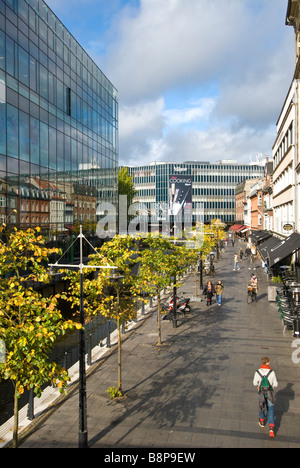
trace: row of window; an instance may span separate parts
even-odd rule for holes
[[[276,168],[285,155],[288,150],[293,143],[294,145],[294,120],[290,125],[279,146],[273,158],[274,160],[274,168]]]
[[[208,183],[237,184],[243,180],[249,177],[249,173],[243,176],[240,172],[238,175],[228,174],[229,175],[221,174],[223,175],[209,174],[205,174],[190,176],[194,178],[193,179],[194,183]],[[155,184],[155,177],[151,176],[152,177],[137,176],[136,174],[134,177],[134,182],[137,186],[139,184],[144,185],[150,183]],[[166,183],[166,181],[162,181],[162,185]]]
[[[294,173],[292,165],[289,165],[280,175],[274,182],[273,192],[273,196],[275,196],[281,192],[282,191],[291,186],[294,182]]]
[[[0,153],[13,158],[19,158],[23,161],[30,161],[31,163],[55,170],[62,171],[77,170],[85,165],[91,164],[95,167],[105,168],[110,166],[110,159],[102,156],[103,149],[100,144],[94,141],[92,147],[88,146],[66,134],[57,130],[51,126],[33,117],[9,104],[0,104],[0,127],[7,130],[0,132]]]
[[[110,82],[56,16],[48,7],[43,0],[0,0],[0,13],[6,15],[12,26],[18,27],[21,33],[37,44],[48,56],[52,56],[51,51],[57,56],[57,63],[71,76],[71,68],[83,82],[88,84],[89,92],[94,93],[96,98],[103,95],[107,104],[112,98],[116,97],[116,91]],[[5,2],[9,8],[5,8]],[[11,25],[7,30],[11,31]]]
[[[233,197],[235,193],[235,189],[233,188],[217,188],[219,187],[211,188],[199,187],[197,188],[193,188],[193,196],[231,196]],[[150,189],[144,188],[138,190],[138,197],[155,197],[156,191],[155,189]]]
[[[10,75],[39,95],[48,102],[76,120],[96,134],[112,143],[114,149],[116,146],[116,128],[116,120],[99,105],[90,105],[87,101],[87,95],[83,98],[63,83],[63,76],[61,80],[39,62],[37,58],[33,57],[8,36],[5,36],[4,32],[0,30],[0,68],[6,71]]]

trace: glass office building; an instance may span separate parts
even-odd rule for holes
[[[43,0],[0,0],[0,221],[23,228],[39,226],[53,240],[71,235],[76,225],[82,224],[89,233],[95,231],[97,204],[102,201],[117,203],[118,142],[118,94],[116,89]]]
[[[222,160],[213,164],[202,161],[194,161],[181,163],[167,162],[152,163],[146,166],[128,167],[128,171],[132,175],[135,188],[138,192],[134,200],[140,203],[139,213],[151,212],[152,222],[156,222],[169,219],[170,181],[176,177],[177,182],[187,185],[191,184],[191,197],[189,201],[192,205],[193,222],[200,219],[207,223],[217,218],[226,223],[233,223],[235,219],[235,189],[237,184],[244,180],[253,179],[264,176],[264,167],[256,164],[240,164],[235,161],[227,160]]]

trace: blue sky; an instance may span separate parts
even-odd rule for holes
[[[180,162],[191,160],[215,161],[222,159],[234,159],[244,163],[255,161],[257,154],[272,156],[272,147],[276,137],[276,123],[293,77],[294,61],[294,30],[285,25],[288,0],[47,0],[49,6],[86,50],[119,91],[120,164],[147,164],[153,161],[173,161]]]

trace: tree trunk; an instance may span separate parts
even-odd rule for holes
[[[122,391],[122,383],[121,364],[121,333],[120,320],[118,317],[117,322],[118,341],[118,389],[121,393]]]
[[[161,345],[162,344],[161,339],[161,304],[160,295],[160,291],[158,288],[158,295],[157,293],[158,303],[158,320],[158,341],[157,345]]]
[[[13,438],[13,448],[18,448],[18,434],[19,416],[19,404],[18,406],[19,399],[17,395],[17,388],[15,385],[14,400],[14,419]]]

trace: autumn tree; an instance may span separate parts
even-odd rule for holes
[[[160,292],[165,288],[172,285],[179,285],[179,276],[183,274],[185,268],[195,261],[195,252],[186,248],[184,243],[180,246],[171,240],[160,236],[153,237],[149,235],[143,242],[144,249],[140,253],[140,269],[137,281],[137,285],[140,294],[144,292],[150,296],[157,295],[158,303],[158,315],[157,322],[158,340],[157,344],[162,345],[161,328],[161,307]]]
[[[0,380],[10,380],[14,387],[14,419],[13,442],[15,448],[18,444],[18,402],[25,389],[32,389],[37,397],[41,396],[43,384],[48,382],[56,385],[62,392],[66,387],[69,379],[67,371],[54,363],[49,361],[48,356],[57,337],[63,334],[69,329],[80,326],[71,321],[64,321],[58,308],[56,296],[46,298],[33,286],[38,282],[48,283],[49,279],[46,266],[50,255],[58,252],[55,248],[48,249],[45,245],[45,239],[39,234],[40,228],[21,231],[15,230],[4,233],[4,225],[0,229],[2,236],[0,243],[0,341],[5,345],[5,355],[0,364]]]
[[[88,272],[84,272],[83,289],[85,314],[90,317],[100,314],[106,318],[115,322],[117,326],[118,336],[118,392],[122,394],[121,362],[121,325],[134,318],[136,314],[135,304],[138,299],[138,291],[136,287],[136,275],[133,270],[134,265],[138,260],[136,239],[128,236],[123,237],[119,236],[115,236],[112,240],[106,241],[100,249],[94,254],[89,257],[89,266],[103,266],[103,269],[97,270],[97,274],[93,275],[93,270],[91,267]],[[80,297],[79,282],[78,273],[71,271],[65,271],[65,278],[69,280],[70,286],[66,293],[62,296],[65,300],[70,301],[75,309],[79,307]],[[116,271],[105,267],[107,266],[114,266]]]

